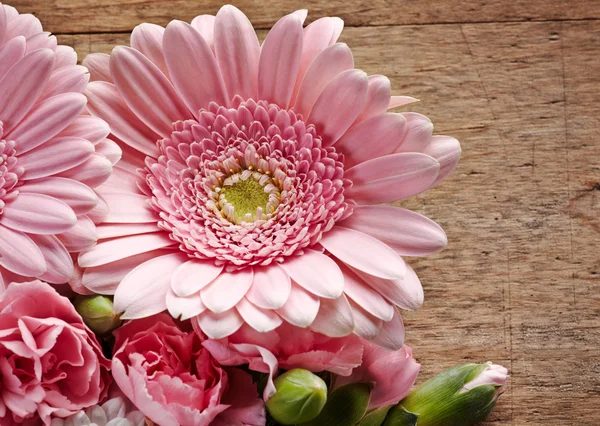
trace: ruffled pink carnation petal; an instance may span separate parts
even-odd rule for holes
[[[414,113],[392,113],[387,109],[413,102],[414,98],[392,96],[389,79],[379,75],[369,76],[355,68],[350,49],[337,41],[344,24],[339,18],[321,18],[304,28],[305,10],[285,16],[272,28],[261,47],[247,17],[233,6],[224,6],[216,16],[200,15],[189,24],[174,20],[166,28],[142,23],[132,34],[130,47],[117,47],[110,56],[93,54],[83,62],[90,68],[92,81],[87,88],[90,113],[107,121],[113,130],[110,138],[122,146],[123,158],[112,175],[98,190],[109,211],[98,229],[99,244],[78,256],[83,271],[81,283],[92,291],[115,295],[115,305],[125,318],[141,318],[167,309],[175,318],[190,319],[210,338],[217,339],[233,334],[245,324],[265,334],[287,323],[337,338],[353,333],[396,350],[403,345],[403,324],[395,308],[417,309],[424,297],[419,280],[401,256],[430,254],[445,247],[447,239],[440,227],[423,216],[399,208],[378,205],[411,197],[439,183],[455,167],[461,149],[456,139],[432,136],[433,126],[427,117]]]
[[[76,53],[70,47],[57,45],[56,38],[43,30],[39,20],[31,14],[19,14],[14,8],[0,4],[0,273],[5,281],[21,282],[36,278],[55,284],[66,283],[74,274],[74,265],[70,253],[90,248],[98,239],[92,215],[99,202],[94,188],[103,183],[111,173],[112,165],[121,158],[121,150],[116,143],[106,138],[111,130],[102,119],[85,115],[86,98],[84,94],[89,78],[86,68],[77,65]]]

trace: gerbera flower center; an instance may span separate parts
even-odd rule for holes
[[[227,178],[216,195],[218,204],[223,215],[230,221],[237,224],[259,220],[267,220],[276,209],[279,203],[280,190],[268,175],[246,170],[244,172],[235,174]]]

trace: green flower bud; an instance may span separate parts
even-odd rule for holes
[[[111,299],[105,296],[97,295],[92,296],[77,296],[74,304],[77,311],[82,317],[86,325],[95,333],[99,335],[104,335],[109,333],[121,325],[121,321],[118,314],[114,310],[113,303]]]
[[[306,422],[315,418],[321,411],[325,405],[327,400],[327,385],[321,378],[306,370],[302,369],[293,369],[279,376],[275,381],[276,393],[266,402],[266,407],[272,418],[282,425],[292,425]]]
[[[505,382],[508,376],[508,371],[503,367],[489,363],[483,364],[468,364],[455,367],[429,380],[412,392],[394,408],[389,413],[383,426],[402,426],[415,424],[407,413],[418,417],[418,426],[471,426],[481,421],[490,413],[502,391]],[[393,419],[406,418],[405,422]]]

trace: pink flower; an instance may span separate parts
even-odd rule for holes
[[[352,54],[344,43],[336,43],[344,23],[338,18],[322,18],[303,28],[306,11],[294,12],[278,21],[261,46],[247,17],[233,6],[224,6],[216,16],[201,15],[190,24],[175,20],[165,28],[147,23],[134,29],[130,47],[116,47],[110,55],[91,55],[85,60],[94,80],[87,89],[90,113],[108,121],[125,154],[109,180],[99,190],[111,210],[99,229],[100,243],[78,256],[83,271],[82,284],[96,292],[115,295],[115,307],[127,319],[146,317],[168,309],[173,317],[192,318],[207,336],[217,339],[231,335],[245,323],[261,333],[274,330],[284,322],[337,338],[353,333],[370,340],[383,333],[378,343],[391,348],[402,347],[402,323],[394,306],[413,310],[422,304],[423,294],[418,277],[400,256],[427,255],[446,246],[444,230],[427,218],[402,208],[378,205],[413,196],[437,184],[452,171],[461,153],[457,140],[443,136],[432,137],[432,123],[417,113],[391,113],[387,110],[415,100],[391,95],[389,79],[355,70]]]
[[[83,94],[89,79],[89,72],[83,67],[77,65],[77,55],[71,47],[57,45],[56,38],[43,30],[39,20],[31,14],[19,14],[14,8],[0,4],[0,294],[4,288],[4,283],[29,281],[33,277],[57,284],[67,282],[73,273],[73,261],[69,252],[77,252],[95,244],[97,235],[94,222],[100,219],[106,206],[92,189],[104,182],[111,173],[112,164],[120,158],[120,148],[108,138],[109,128],[103,120],[83,114],[87,99]]]
[[[396,351],[388,351],[363,340],[365,346],[362,365],[353,370],[352,375],[347,377],[337,376],[335,383],[335,388],[350,383],[369,382],[373,384],[369,409],[373,409],[398,403],[411,391],[420,369],[420,365],[412,357],[412,349],[406,345]]]
[[[50,285],[37,281],[20,284],[11,284],[0,298],[0,424],[37,422],[40,418],[46,425],[50,425],[50,417],[66,417],[97,403],[106,395],[110,379],[108,370],[110,363],[103,356],[100,346],[73,307],[68,299],[60,296]]]
[[[121,396],[117,396],[109,399],[101,405],[95,405],[77,413],[65,419],[56,418],[52,420],[51,426],[146,426],[145,416],[139,411],[135,409],[128,409],[127,399]]]
[[[153,317],[129,322],[114,333],[116,338],[116,351],[112,361],[114,379],[124,393],[142,413],[160,426],[219,426],[265,425],[264,406],[258,396],[250,375],[240,370],[222,368],[201,345],[200,339],[196,333],[181,330],[168,315],[162,314]]]

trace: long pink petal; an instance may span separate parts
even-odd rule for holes
[[[111,193],[103,193],[103,196],[109,206],[109,212],[107,216],[104,220],[107,223],[150,223],[157,222],[158,218],[156,214],[148,204],[146,196],[137,194]]]
[[[308,117],[316,101],[329,82],[339,74],[347,70],[354,68],[354,60],[351,51],[345,43],[338,43],[328,47],[318,55],[307,70],[298,90],[298,94],[294,106],[294,110],[306,117]]]
[[[35,277],[43,274],[46,270],[46,265],[44,257],[39,247],[24,233],[10,229],[0,225],[0,265],[12,272],[21,275]]]
[[[428,146],[425,148],[424,153],[433,157],[440,163],[440,171],[433,185],[436,185],[450,175],[457,165],[461,155],[461,147],[459,141],[454,138],[447,136],[433,136]]]
[[[19,166],[24,167],[25,171],[20,179],[27,180],[36,179],[51,176],[70,169],[86,161],[94,152],[94,148],[91,143],[83,139],[72,137],[57,137],[45,143],[41,146],[19,157]]]
[[[370,286],[395,305],[407,310],[416,310],[422,305],[424,297],[422,286],[418,277],[412,268],[406,264],[406,272],[403,279],[387,280],[367,274],[362,271],[355,269],[355,272]]]
[[[26,49],[26,41],[24,37],[17,37],[11,40],[0,48],[0,82],[7,73],[18,61],[22,59],[25,53]]]
[[[374,316],[385,321],[389,321],[393,318],[394,309],[393,305],[388,302],[385,298],[367,284],[350,269],[344,265],[339,265],[344,275],[344,292],[347,297],[355,302],[365,310]]]
[[[317,296],[330,299],[335,299],[340,297],[343,293],[344,279],[339,267],[330,257],[322,253],[311,250],[306,250],[304,254],[286,259],[281,265],[293,281],[299,285]]]
[[[397,146],[401,143],[405,129],[406,121],[402,114],[386,113],[368,118],[350,128],[346,133],[336,144],[336,148],[342,151],[345,156],[345,164],[346,168],[350,168],[360,163],[392,153]]]
[[[388,106],[388,110],[391,109],[398,108],[398,107],[407,105],[412,103],[419,102],[419,99],[414,98],[409,96],[391,96],[390,101]]]
[[[144,223],[134,224],[136,223],[112,224],[103,223],[97,227],[99,239],[104,239],[141,234],[152,233],[160,231],[156,223]]]
[[[207,310],[201,314],[196,319],[197,323],[201,330],[211,339],[220,339],[228,336],[236,332],[244,323],[244,321],[236,309],[231,309],[221,313],[215,313],[209,310]]]
[[[101,154],[94,152],[90,157],[80,164],[60,173],[59,176],[76,180],[81,182],[92,188],[94,188],[104,183],[109,178],[112,171],[112,162]]]
[[[164,38],[165,58],[175,88],[189,109],[197,117],[200,109],[207,108],[210,102],[214,102],[220,105],[228,105],[227,94],[221,73],[214,56],[207,43],[197,31],[190,25],[181,21],[172,21],[167,27]]]
[[[112,140],[107,138],[100,142],[95,145],[95,149],[96,153],[103,155],[113,166],[117,164],[121,158],[123,152],[117,143]]]
[[[92,267],[102,265],[136,255],[167,247],[175,243],[168,238],[167,234],[163,232],[158,233],[145,234],[129,236],[101,242],[91,249],[87,251],[83,252],[79,255],[79,265],[82,267]]]
[[[57,235],[58,238],[69,252],[76,253],[90,248],[97,243],[98,237],[95,225],[87,216],[80,216],[74,226],[65,232]]]
[[[438,251],[447,246],[447,238],[442,228],[430,219],[417,213],[402,208],[390,206],[359,206],[354,209],[351,217],[341,223],[342,226],[356,230],[372,236],[394,249],[399,254],[405,256],[424,256]]]
[[[304,328],[310,326],[313,322],[319,310],[320,303],[320,299],[302,288],[296,284],[292,283],[291,291],[287,301],[283,306],[276,311],[280,316],[288,322],[296,326]]]
[[[259,307],[265,309],[276,309],[280,308],[286,303],[291,291],[291,281],[289,276],[284,269],[275,264],[265,267],[254,267],[254,276],[252,285],[246,296],[250,302]]]
[[[38,18],[31,14],[20,14],[8,20],[7,30],[6,31],[6,37],[9,39],[21,35],[26,37],[30,37],[43,32],[43,28]]]
[[[55,54],[56,58],[55,63],[55,70],[68,66],[72,66],[77,64],[78,59],[77,54],[73,48],[69,46],[63,45],[59,45],[56,49]]]
[[[44,235],[62,233],[74,226],[77,220],[76,216],[72,209],[64,202],[52,197],[43,194],[23,193],[18,195],[15,199],[7,203],[0,218],[0,224],[18,231]]]
[[[388,110],[391,93],[391,83],[387,77],[380,75],[371,75],[369,78],[366,101],[362,111],[356,121],[359,122],[378,115],[384,114]]]
[[[405,264],[401,257],[385,244],[374,238],[366,234],[347,228],[340,226],[335,226],[332,230],[324,234],[320,242],[323,247],[338,259],[354,268],[375,276],[386,279],[395,279],[403,277],[406,269]]]
[[[302,23],[299,17],[292,14],[282,18],[276,23],[268,34],[262,46],[258,74],[258,94],[260,99],[276,104],[285,109],[289,106],[292,96],[299,69],[303,46],[303,34]]]
[[[246,323],[248,323],[255,330],[262,333],[274,330],[282,324],[282,319],[272,310],[268,310],[262,309],[254,305],[244,297],[235,307]]]
[[[202,300],[208,309],[215,313],[222,313],[234,307],[245,295],[252,284],[253,274],[253,269],[247,268],[242,270],[234,272],[223,272],[208,285],[201,290]]]
[[[398,153],[376,158],[359,164],[346,171],[345,176],[353,182],[353,187],[348,191],[348,195],[359,204],[378,204],[392,202],[407,198],[422,192],[431,187],[437,178],[440,166],[435,159],[427,155],[419,153]]]
[[[15,64],[6,74],[0,82],[0,97],[3,101],[0,104],[0,119],[3,123],[4,132],[8,133],[22,120],[41,95],[54,67],[54,53],[48,49],[40,49],[24,57]]]
[[[424,152],[431,140],[433,129],[433,125],[428,118],[420,114],[412,112],[402,113],[402,114],[406,119],[406,132],[400,145],[396,148],[395,152]]]
[[[1,6],[0,7],[0,46],[4,45],[6,41],[6,35],[8,23],[8,15],[6,10]]]
[[[132,270],[120,283],[115,293],[114,300],[114,308],[116,312],[123,312],[121,319],[133,319],[144,318],[166,310],[166,296],[170,288],[170,278],[174,270],[186,260],[187,256],[180,253],[173,253],[149,260]]]
[[[255,30],[245,14],[232,5],[225,5],[218,11],[214,27],[214,44],[216,56],[229,96],[239,95],[244,99],[256,99],[258,92],[258,71],[261,49]]]
[[[60,284],[67,282],[72,276],[74,272],[74,267],[72,257],[59,239],[53,235],[30,235],[31,238],[40,249],[45,259],[47,269],[46,272],[39,276],[40,279],[49,283]]]
[[[198,260],[189,260],[181,265],[174,273],[171,280],[171,286],[175,295],[182,297],[187,297],[201,290],[209,284],[219,276],[223,270],[223,266],[217,266],[210,262],[205,262]]]
[[[83,110],[87,101],[84,95],[77,93],[65,93],[47,99],[36,105],[26,118],[19,123],[15,128],[6,138],[16,141],[15,151],[20,154],[27,152],[41,145],[45,142],[52,138],[67,127],[67,125],[75,120]]]
[[[213,52],[214,50],[214,32],[216,17],[213,15],[199,15],[192,20],[191,24],[194,29],[202,36]]]
[[[354,320],[350,306],[348,301],[344,295],[336,299],[330,300],[326,299],[322,299],[318,314],[310,327],[312,330],[330,337],[343,337],[352,333],[354,329]]]
[[[131,110],[149,127],[157,133],[165,137],[169,136],[172,131],[172,123],[181,120],[192,118],[190,113],[169,81],[156,65],[138,51],[129,47],[119,46],[112,51],[110,65],[111,74],[122,97]],[[170,52],[170,48],[166,44],[165,48],[166,52]],[[167,37],[165,32],[165,43]]]
[[[171,287],[166,296],[166,303],[168,311],[173,318],[184,320],[192,318],[202,313],[207,309],[202,300],[199,293],[192,294],[184,297],[176,295]]]
[[[110,61],[110,55],[105,54],[101,53],[93,53],[86,56],[82,63],[90,72],[90,81],[99,81],[113,83],[112,77],[111,77],[109,65]]]
[[[349,301],[354,321],[354,326],[353,333],[364,339],[371,340],[377,337],[384,323],[384,321],[370,314],[359,305],[349,299]]]
[[[363,107],[365,102],[368,83],[367,75],[363,71],[357,70],[347,70],[336,77],[327,85],[315,103],[307,121],[316,125],[319,134],[327,144],[332,144],[342,137],[358,116]]]
[[[137,183],[139,178],[135,172],[124,168],[119,164],[113,167],[113,171],[111,176],[97,191],[103,195],[110,194],[140,194]]]
[[[103,120],[99,118],[87,115],[81,115],[74,120],[63,130],[59,134],[60,137],[64,136],[79,137],[87,140],[95,145],[106,138],[111,132],[109,125]]]
[[[169,76],[168,70],[165,61],[163,51],[163,37],[165,32],[165,28],[151,23],[142,23],[134,28],[131,35],[130,43],[132,47],[140,52],[157,66],[165,76]]]
[[[70,92],[82,94],[85,90],[90,78],[87,68],[77,65],[61,67],[53,72],[47,84],[46,90],[42,94],[41,98],[45,99]]]
[[[396,351],[403,347],[405,332],[404,325],[401,317],[397,310],[395,310],[394,318],[391,321],[384,323],[378,335],[371,341],[374,343],[390,351]]]
[[[57,177],[47,177],[49,178],[38,179],[30,181],[19,187],[19,192],[23,194],[27,193],[34,194],[41,194],[49,196],[62,201],[68,205],[77,215],[85,214],[92,209],[98,204],[98,198],[94,191],[80,182],[69,179]]]

